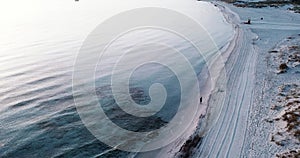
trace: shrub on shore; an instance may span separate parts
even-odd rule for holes
[[[279,68],[280,70],[284,70],[288,69],[288,67],[286,63],[281,63],[283,64],[280,64]]]

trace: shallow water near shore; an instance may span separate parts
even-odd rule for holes
[[[130,153],[112,149],[98,140],[86,129],[77,113],[74,103],[72,89],[72,81],[73,65],[82,43],[90,32],[99,24],[111,16],[122,11],[140,7],[160,7],[172,9],[188,16],[200,23],[209,32],[219,48],[224,47],[229,41],[233,34],[232,26],[225,21],[223,16],[215,6],[207,2],[181,1],[176,2],[168,1],[161,2],[134,1],[130,2],[113,1],[105,3],[100,1],[62,1],[58,0],[48,1],[40,1],[32,0],[24,2],[9,1],[0,7],[0,16],[2,20],[0,43],[0,126],[0,157],[95,157],[99,156],[108,157],[114,156],[119,157],[125,156]],[[178,36],[159,30],[145,29],[133,32],[122,38],[114,46],[123,51],[128,51],[135,38],[142,38],[145,42],[150,41],[154,43],[164,42],[183,52],[195,70],[196,74],[200,73],[205,63],[197,58],[197,53],[192,49],[190,44],[178,39]],[[172,98],[168,104],[176,104],[179,93],[171,88],[176,79],[161,67],[156,65],[149,65],[137,71],[134,75],[159,80],[171,89],[168,93]],[[108,69],[101,67],[96,73],[96,88],[100,101],[108,95],[109,88],[104,83]],[[136,82],[137,88],[131,91],[142,104],[147,104],[147,93],[141,95],[139,87],[147,87],[149,82]],[[162,49],[160,58],[176,63],[176,59],[170,54],[164,54]],[[207,40],[202,37],[194,37],[193,40],[205,48]],[[213,56],[216,52],[207,51],[202,54]],[[170,116],[164,115],[161,119],[170,120]],[[132,130],[144,130],[141,125]],[[173,25],[180,25],[180,21],[176,21]],[[113,53],[111,57],[115,61]],[[119,122],[123,127],[127,126]],[[181,75],[185,74],[184,69]]]

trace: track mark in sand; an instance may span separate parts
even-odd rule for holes
[[[228,157],[237,157],[241,155],[244,145],[246,134],[246,130],[248,122],[249,111],[252,103],[254,78],[255,67],[255,63],[253,60],[257,57],[250,38],[248,34],[244,34],[242,31],[239,40],[242,41],[241,45],[237,45],[234,50],[233,54],[239,57],[230,63],[232,67],[229,72],[231,80],[227,83],[230,88],[230,91],[228,91],[221,114],[216,125],[205,138],[200,149],[200,154],[204,154],[201,156],[213,157],[217,157],[221,155],[225,155]],[[239,86],[235,86],[236,83]]]
[[[219,139],[221,130],[219,129],[223,128],[226,115],[228,112],[228,106],[223,106],[222,111],[226,110],[224,111],[226,112],[221,113],[221,115],[218,119],[216,126],[214,128],[206,137],[206,138],[210,137],[210,140],[212,140],[208,142],[213,142],[213,143],[210,148],[213,149],[215,148],[217,141],[215,140]],[[244,61],[238,60],[238,57],[242,54],[238,54],[230,58],[234,57],[233,58],[230,62],[231,62],[234,64],[240,62],[240,63],[244,63]],[[230,91],[233,91],[234,86],[230,85],[233,84],[236,82],[237,78],[234,78],[232,81],[234,82],[227,83],[231,89]],[[230,70],[228,74],[235,76],[236,76],[236,71],[233,72],[233,67],[229,67]],[[202,150],[209,150],[209,154],[207,155],[209,155],[214,151],[207,149],[202,149],[205,147],[202,146],[201,150],[200,148],[200,154],[203,154],[204,151]],[[240,50],[240,48],[238,48],[242,45],[235,45],[234,48],[235,52],[233,53],[239,53],[235,50]],[[206,140],[204,141],[206,142],[202,143],[206,145],[210,143],[207,143],[208,139],[204,139]],[[239,34],[237,35],[242,37],[242,32],[237,32]],[[239,70],[240,70],[240,67],[235,68]],[[217,131],[215,130],[214,129],[218,129]],[[211,138],[215,136],[215,138]],[[218,132],[215,134],[213,133]],[[220,126],[222,127],[217,127]],[[230,93],[229,95],[231,95]]]
[[[232,140],[236,138],[237,137],[233,137],[236,135],[237,131],[237,129],[241,112],[241,109],[246,93],[251,94],[250,100],[247,100],[245,104],[246,104],[246,109],[247,107],[246,114],[247,114],[246,118],[247,118],[246,122],[248,122],[249,111],[252,99],[252,89],[247,89],[248,85],[249,85],[254,84],[252,83],[251,82],[252,80],[249,81],[249,80],[247,76],[249,75],[251,75],[251,69],[253,65],[253,62],[249,61],[250,62],[246,62],[249,64],[247,68],[248,68],[248,73],[246,74],[244,72],[244,75],[246,75],[247,80],[245,85],[243,93],[243,97],[240,103],[238,111],[238,115],[235,120],[234,125],[232,137],[231,137],[232,139],[230,143],[229,148],[226,153],[226,157],[228,157],[231,149],[234,142],[234,140]],[[246,129],[245,130],[242,139],[243,139],[242,143],[242,147],[240,151],[242,151],[244,144]],[[247,58],[249,60],[253,59],[254,54],[255,53],[251,52],[251,56]],[[247,128],[247,124],[245,127]],[[241,155],[237,156],[240,157],[240,156]],[[248,103],[248,107],[247,105]],[[248,90],[250,91],[247,91]]]
[[[218,138],[211,138],[214,137],[219,137],[220,133],[220,130],[216,131],[214,129],[217,129],[217,126],[222,126],[222,124],[219,124],[217,123],[213,129],[211,129],[210,133],[205,137],[204,138],[204,142],[201,144],[203,144],[214,147],[216,142],[215,140]],[[236,32],[235,39],[234,38],[233,43],[236,42],[236,39],[240,39],[242,35],[241,34],[243,33],[237,30]],[[229,57],[232,58],[230,61],[230,62],[234,63],[238,62],[238,53],[237,55],[231,56]],[[203,146],[204,145],[200,146],[199,150],[197,154],[198,156],[207,150],[207,147],[205,150]],[[221,122],[220,121],[222,117],[223,118],[222,120],[224,121],[224,113],[220,113],[220,115],[218,117],[217,122]],[[234,67],[229,67],[225,70],[228,70],[227,74],[232,74],[233,68]],[[232,44],[234,49],[231,48],[231,50],[238,50],[238,47],[241,45]],[[229,109],[227,108],[229,107],[222,106],[222,110],[220,111],[224,111],[226,107],[226,111]],[[218,102],[224,104],[225,99],[217,99],[222,101]],[[211,141],[207,142],[208,141],[208,138],[209,136]],[[208,145],[211,143],[209,142],[213,142],[213,144],[212,145]],[[232,92],[233,86],[230,86]],[[231,16],[235,16],[234,14],[230,14]],[[238,29],[238,26],[237,26],[234,28]],[[217,132],[217,134],[213,134],[216,132]],[[226,63],[228,64],[228,60]],[[211,136],[212,134],[212,137],[210,137]],[[235,53],[237,53],[236,51]],[[229,84],[231,84],[230,82]]]
[[[238,24],[238,15],[232,14],[232,19],[235,19],[234,23],[236,24],[236,33],[233,44],[232,50],[225,66],[228,75],[227,86],[227,92],[225,96],[221,98],[218,98],[218,92],[212,94],[210,100],[210,106],[221,104],[221,110],[216,123],[206,136],[204,136],[203,141],[198,149],[194,153],[191,157],[216,157],[220,156],[235,157],[239,157],[243,152],[249,119],[249,114],[252,103],[253,95],[253,88],[255,77],[254,75],[255,71],[255,61],[257,57],[257,50],[254,49],[252,42],[252,34],[250,30],[245,28],[241,29]]]
[[[227,137],[231,134],[228,133],[232,131],[231,130],[230,126],[232,126],[232,122],[235,115],[236,114],[236,120],[239,118],[241,107],[243,105],[241,105],[244,99],[245,95],[245,89],[247,85],[248,81],[247,79],[245,84],[245,82],[239,82],[239,91],[238,89],[237,93],[242,92],[240,97],[235,98],[237,97],[232,98],[236,101],[235,102],[234,106],[235,105],[233,114],[231,115],[229,124],[227,124],[226,133],[224,134],[220,148],[218,153],[217,156],[217,158],[226,146],[224,148],[225,141],[226,139],[230,139],[229,143],[225,143],[228,144],[230,144],[229,147],[226,152],[226,158],[229,154],[229,151],[233,142],[233,141],[235,137],[235,133],[237,121],[234,122],[233,126],[234,126],[231,136],[229,137]],[[241,87],[243,91],[240,91]],[[240,80],[243,80],[241,77]],[[237,99],[240,98],[242,99]],[[245,75],[244,73],[243,75]],[[239,105],[238,103],[239,101]],[[236,113],[237,112],[237,115]]]
[[[214,143],[212,147],[214,148],[216,146],[217,140],[220,136],[221,138],[220,134],[221,132],[220,128],[221,130],[225,124],[223,123],[225,123],[225,119],[223,119],[227,116],[228,112],[229,106],[223,106],[227,108],[226,109],[222,116],[222,119],[220,122],[220,126],[217,131],[218,131],[215,140],[214,138]],[[231,86],[230,92],[232,92],[234,90],[234,86],[230,84],[232,84],[235,83],[237,79],[238,78],[234,78],[232,83],[228,83],[229,85],[230,88]],[[235,75],[233,71],[234,70],[233,67],[232,67],[229,74],[232,76],[232,75],[236,76]],[[240,62],[237,59],[239,58],[236,58],[234,63]],[[230,93],[229,93],[229,97],[230,99],[232,94]],[[218,121],[218,123],[221,118],[221,117],[220,117]],[[210,155],[212,151],[212,149],[209,154]],[[234,49],[237,50],[237,47]],[[228,102],[227,104],[229,104]]]
[[[226,98],[228,98],[227,107],[233,109],[233,112],[225,112],[224,116],[223,121],[229,119],[229,122],[226,123],[222,122],[222,125],[220,129],[219,127],[219,132],[224,130],[225,127],[225,133],[226,134],[222,133],[223,137],[217,140],[216,140],[218,145],[219,144],[220,144],[218,150],[214,152],[217,152],[217,157],[227,148],[229,148],[227,144],[231,144],[235,136],[233,132],[231,127],[235,125],[232,125],[233,118],[235,117],[239,118],[240,114],[239,115],[242,101],[243,102],[245,90],[247,86],[247,82],[248,81],[244,82],[245,77],[247,79],[246,75],[248,74],[243,71],[247,68],[245,64],[247,64],[248,54],[249,51],[245,48],[248,48],[247,44],[243,41],[243,45],[239,47],[235,50],[240,53],[239,54],[240,59],[235,65],[233,69],[234,70],[232,74],[229,76],[234,78],[234,82],[232,82],[232,90],[228,93],[232,93]],[[238,87],[235,87],[236,79],[238,82]]]

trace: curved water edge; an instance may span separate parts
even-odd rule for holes
[[[211,65],[214,66],[213,71],[214,77],[215,76],[213,80],[211,79],[206,80],[205,84],[201,87],[204,92],[203,95],[204,100],[203,101],[203,105],[206,105],[202,112],[199,115],[198,119],[194,120],[193,124],[189,130],[190,135],[185,138],[181,145],[176,147],[178,151],[172,155],[168,155],[169,158],[174,156],[179,157],[184,157],[189,156],[193,153],[194,149],[200,146],[203,138],[209,131],[213,127],[215,123],[218,119],[222,108],[224,99],[226,92],[226,84],[227,80],[226,71],[225,67],[221,67],[218,63],[220,60],[220,58],[215,58]],[[224,64],[226,64],[227,60],[231,54],[240,38],[241,31],[237,23],[239,21],[239,16],[228,8],[217,2],[209,2],[219,8],[220,12],[223,14],[224,18],[227,22],[231,24],[234,29],[234,33],[232,37],[224,47],[220,50],[223,61],[224,59]],[[203,75],[208,72],[203,72],[202,71]],[[217,101],[215,97],[218,97]]]
[[[152,152],[144,153],[138,153],[134,154],[134,157],[141,157],[148,156],[167,157],[165,158],[188,156],[195,148],[201,144],[202,138],[209,130],[214,124],[217,119],[223,104],[214,102],[216,103],[213,105],[221,105],[217,107],[213,106],[208,106],[211,99],[211,95],[217,95],[221,102],[223,97],[224,98],[226,82],[227,77],[225,73],[226,71],[224,67],[223,67],[227,60],[237,43],[237,41],[240,37],[240,31],[241,31],[236,22],[239,21],[238,16],[228,8],[219,3],[215,2],[205,2],[209,3],[215,7],[218,7],[219,11],[223,14],[225,22],[231,24],[234,29],[233,36],[229,39],[228,39],[227,43],[220,48],[221,56],[216,55],[211,57],[209,63],[210,69],[209,73],[207,69],[203,69],[199,75],[202,76],[201,80],[205,80],[201,85],[201,96],[203,97],[203,101],[197,115],[188,129],[184,134],[171,144],[161,149]],[[219,64],[221,60],[224,64]],[[214,78],[210,78],[211,75]],[[222,83],[218,82],[222,80]]]

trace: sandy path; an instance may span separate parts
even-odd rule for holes
[[[284,10],[276,10],[272,8],[261,9],[237,8],[230,5],[217,2],[221,5],[225,5],[238,14],[232,13],[225,8],[224,13],[228,15],[239,27],[238,36],[233,51],[226,64],[226,73],[228,76],[227,88],[225,98],[222,98],[219,92],[212,94],[208,105],[213,106],[222,103],[222,109],[217,122],[214,126],[204,138],[201,144],[194,153],[192,157],[269,157],[274,156],[274,151],[278,151],[277,147],[269,143],[269,135],[273,128],[264,121],[268,116],[269,103],[264,94],[269,92],[263,85],[266,79],[265,72],[265,57],[269,49],[273,47],[278,42],[289,35],[295,33],[299,30],[298,16]],[[250,16],[254,18],[252,25],[239,24]],[[262,16],[266,17],[264,21],[255,20]],[[238,20],[240,16],[243,20]],[[225,100],[221,103],[219,100]],[[223,82],[220,82],[220,87]]]
[[[238,28],[238,36],[234,42],[234,47],[229,58],[226,63],[225,70],[228,78],[225,98],[220,98],[219,92],[212,95],[209,101],[209,105],[212,106],[219,104],[218,100],[224,100],[220,114],[216,123],[206,136],[205,136],[201,146],[197,150],[194,155],[194,157],[226,157],[224,156],[233,157],[239,157],[244,146],[245,136],[247,126],[249,110],[251,108],[252,102],[253,90],[255,78],[255,69],[257,54],[251,40],[255,37],[250,30],[240,29],[238,17],[237,19],[234,14],[227,9],[225,7],[224,10],[237,26]],[[225,80],[220,77],[220,81]]]

